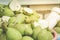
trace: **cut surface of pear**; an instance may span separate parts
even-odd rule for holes
[[[11,3],[9,5],[9,6],[12,11],[16,11],[20,10],[21,6],[17,0],[15,0],[11,1]]]

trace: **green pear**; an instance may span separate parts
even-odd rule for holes
[[[25,15],[23,14],[19,14],[18,16],[17,14],[17,19],[16,21],[18,24],[22,24],[20,23],[24,22],[25,18]]]
[[[1,4],[0,3],[0,7],[4,8],[8,6],[9,5]]]
[[[22,36],[20,32],[13,28],[8,28],[6,32],[7,40],[21,40],[22,38]]]
[[[3,31],[0,27],[0,36],[3,32]]]
[[[37,16],[33,15],[30,16],[31,22],[38,21],[38,20]]]
[[[2,26],[2,19],[0,17],[0,29]]]
[[[33,10],[29,8],[25,7],[23,9],[25,15],[32,15],[33,14]]]
[[[15,27],[22,35],[24,35],[25,29],[25,24],[16,24]]]
[[[14,23],[10,23],[9,22],[8,27],[13,27],[14,29],[15,24]]]
[[[4,13],[4,9],[0,4],[0,17],[1,17],[4,15],[3,11]]]
[[[60,27],[60,21],[58,21],[56,25],[58,27]]]
[[[52,33],[44,29],[40,31],[38,35],[38,40],[52,40],[53,38],[53,37]]]
[[[2,33],[0,36],[0,40],[8,40],[6,38],[6,34]]]
[[[54,28],[57,33],[60,34],[60,27],[56,27]]]
[[[0,3],[0,7],[3,7],[5,5],[1,4]]]
[[[16,21],[16,17],[12,17],[9,19],[9,23],[15,23]]]
[[[34,40],[34,39],[28,36],[25,36],[21,39],[24,40]]]
[[[7,16],[14,16],[14,15],[13,11],[8,8],[9,7],[5,7],[4,10],[4,15]]]
[[[36,18],[40,18],[40,14],[38,14],[35,10],[33,13],[34,16],[35,14]]]
[[[36,27],[40,27],[40,23],[39,25],[38,21],[34,21],[36,22],[32,22],[31,25],[32,29],[34,29]]]
[[[32,35],[35,40],[37,40],[38,34],[41,30],[41,28],[39,27],[35,27],[33,30],[33,35]]]
[[[11,17],[8,22],[8,27],[14,27],[14,26],[16,23],[16,17]]]
[[[25,35],[32,35],[33,31],[30,24],[25,24]]]
[[[31,20],[29,16],[26,16],[25,21],[27,23],[31,23]]]

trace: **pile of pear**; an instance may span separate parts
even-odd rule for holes
[[[0,4],[0,40],[52,40],[53,39],[53,35],[51,30],[47,28],[45,29],[41,29],[40,26],[34,26],[34,24],[32,23],[39,21],[37,20],[41,17],[40,16],[36,11],[26,7],[22,7],[18,10],[14,10],[14,11],[11,9],[10,9],[9,5]]]

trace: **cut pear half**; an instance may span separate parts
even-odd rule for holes
[[[30,14],[34,13],[33,12],[33,10],[29,8],[25,7],[24,6],[24,11]]]
[[[10,4],[9,6],[12,11],[16,11],[20,10],[21,6],[17,0],[13,0]]]

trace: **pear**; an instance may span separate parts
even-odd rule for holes
[[[6,38],[6,34],[2,33],[0,36],[0,40],[8,40]]]
[[[17,0],[12,0],[9,5],[9,8],[13,11],[19,11],[21,7],[21,6]]]
[[[12,17],[9,19],[9,23],[15,23],[16,21],[16,17]]]
[[[19,14],[18,16],[17,14],[17,18],[16,22],[19,24],[23,23],[25,19],[25,15],[23,14]]]
[[[28,36],[25,36],[21,39],[24,40],[34,40],[34,39]]]
[[[14,26],[16,23],[16,17],[11,17],[8,22],[8,27],[14,27]]]
[[[0,27],[0,36],[3,32],[3,31]]]
[[[31,23],[31,27],[34,29],[36,27],[40,27],[40,23],[39,25],[38,21],[33,22]]]
[[[2,26],[2,19],[0,17],[0,29]]]
[[[30,24],[25,24],[25,35],[32,35],[33,31]]]
[[[31,20],[29,16],[25,16],[25,22],[27,23],[31,23]]]
[[[10,23],[9,22],[8,27],[13,27],[14,29],[15,24],[14,23]]]
[[[21,40],[22,38],[22,36],[20,32],[13,28],[8,28],[6,32],[7,40]]]
[[[37,16],[33,14],[33,15],[30,16],[31,22],[38,21],[38,17],[37,19],[38,14]]]
[[[4,5],[5,4],[0,4],[0,7],[3,7]]]
[[[44,29],[40,31],[38,35],[38,40],[52,40],[53,38],[53,37],[52,33]]]
[[[60,27],[56,27],[54,28],[57,33],[60,34]]]
[[[16,24],[15,27],[22,35],[24,35],[25,29],[25,24]]]
[[[32,15],[33,14],[33,10],[29,8],[25,7],[24,8],[23,10],[25,15]]]
[[[40,18],[40,14],[39,14],[35,11],[34,10],[33,14],[36,18]]]
[[[5,7],[4,10],[4,15],[7,16],[14,16],[14,14],[12,10],[7,7]]]
[[[38,34],[41,30],[41,28],[39,27],[35,27],[33,30],[33,35],[32,35],[35,40],[37,40]]]
[[[56,25],[58,27],[60,27],[60,21],[58,21]]]
[[[0,16],[1,18],[4,14],[3,11],[4,13],[4,9],[2,5],[0,5]]]
[[[0,3],[0,7],[3,8],[7,7],[9,5],[1,4]]]

